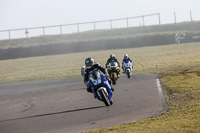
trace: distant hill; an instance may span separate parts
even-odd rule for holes
[[[196,41],[191,38],[195,34],[200,34],[200,21],[195,21],[193,22],[186,22],[174,24],[170,24],[150,26],[143,26],[139,27],[125,28],[106,30],[96,30],[78,33],[71,34],[57,35],[52,35],[35,37],[19,39],[8,40],[4,40],[0,41],[0,59],[7,59],[27,57],[34,56],[39,56],[55,54],[59,54],[75,52],[79,52],[95,50],[110,49],[136,47],[140,47],[156,45],[160,45],[171,44],[175,43],[175,34],[177,33],[181,34],[185,36],[184,42],[189,42]]]

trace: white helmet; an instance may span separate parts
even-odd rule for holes
[[[111,53],[110,58],[115,58],[115,56],[116,55],[112,54]]]
[[[128,58],[128,54],[124,54],[124,58],[127,59]]]

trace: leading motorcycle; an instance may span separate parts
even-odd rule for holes
[[[91,88],[95,97],[95,98],[99,98],[97,99],[101,101],[107,106],[109,106],[113,104],[112,95],[112,91],[107,88],[109,87],[106,87],[106,83],[108,83],[108,82],[104,75],[99,72],[94,70],[95,71],[92,71],[89,77],[90,78],[89,83],[89,85]]]

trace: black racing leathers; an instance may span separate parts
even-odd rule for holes
[[[96,70],[98,71],[99,70],[104,73],[107,79],[109,80],[111,80],[107,78],[109,78],[108,75],[107,69],[103,68],[99,63],[95,63],[90,67],[86,67],[85,70],[84,74],[85,74],[84,78],[84,82],[86,85],[89,80],[89,75],[91,71]]]
[[[107,69],[109,63],[112,62],[117,62],[118,63],[118,67],[120,68],[120,63],[116,58],[112,59],[114,58],[109,58],[106,63],[105,65]],[[117,70],[119,71],[116,71],[118,76],[119,76],[120,70],[120,69]],[[110,71],[108,70],[109,75],[110,75]]]
[[[107,68],[107,65],[111,62],[117,62],[119,67],[120,67],[120,63],[115,57],[114,59],[110,58],[109,58],[106,63],[107,64],[105,64]]]

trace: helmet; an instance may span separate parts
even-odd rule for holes
[[[124,58],[127,59],[128,57],[128,55],[126,54],[124,54]]]
[[[116,55],[112,54],[111,53],[110,58],[115,58],[115,56]]]
[[[85,59],[85,63],[86,67],[91,66],[93,65],[94,61],[94,59],[90,57],[89,57]]]

